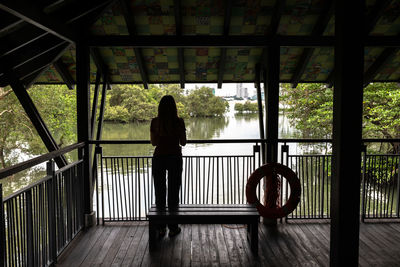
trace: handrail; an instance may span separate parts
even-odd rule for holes
[[[54,158],[67,153],[73,150],[84,147],[85,143],[81,142],[82,143],[77,143],[45,154],[26,161],[17,164],[0,170],[0,180],[4,178],[14,174],[22,171],[39,164],[47,161]]]
[[[192,140],[187,140],[187,143],[192,144],[216,143],[259,143],[264,142],[262,143],[267,143],[270,141],[267,139],[216,139],[202,140],[194,139]],[[104,144],[151,144],[150,140],[89,140],[89,144],[93,144],[97,145]],[[290,138],[279,138],[276,140],[280,143],[320,143],[325,142],[332,143],[334,139],[310,139],[294,138],[296,139]],[[389,143],[392,142],[400,142],[400,139],[382,139],[376,138],[378,139],[363,139],[360,141],[366,143],[381,142]]]
[[[204,140],[194,139],[192,140],[187,140],[187,143],[192,144],[217,143],[267,143],[270,141],[267,139],[212,139]],[[150,140],[91,140],[90,139],[89,144],[94,144],[98,145],[103,144],[150,144]],[[276,141],[281,142],[312,142],[310,143],[317,142],[315,143],[322,142],[330,142],[333,140],[329,139],[279,139]]]

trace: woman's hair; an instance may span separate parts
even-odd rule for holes
[[[161,131],[167,134],[171,134],[175,132],[177,127],[178,121],[177,109],[176,104],[174,98],[170,95],[166,95],[161,98],[158,108],[158,116],[160,124]]]

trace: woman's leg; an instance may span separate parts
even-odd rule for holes
[[[153,157],[152,166],[152,171],[153,175],[155,192],[156,206],[158,210],[165,210],[166,204],[166,168],[162,165],[165,165],[162,163],[164,163],[162,159],[158,157]],[[162,230],[166,228],[166,225],[160,225],[160,229]]]
[[[179,193],[181,185],[182,175],[182,157],[180,156],[176,156],[172,157],[168,165],[168,206],[169,210],[177,210],[179,205]],[[171,234],[171,230],[176,232],[179,228],[177,224],[172,224],[174,225],[168,225]]]

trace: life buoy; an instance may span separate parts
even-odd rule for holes
[[[250,176],[247,182],[246,187],[246,194],[247,202],[251,204],[255,204],[256,207],[261,216],[272,219],[281,218],[285,217],[289,214],[295,210],[300,200],[301,190],[301,186],[299,180],[296,175],[291,169],[284,165],[277,163],[267,163],[254,171]],[[257,197],[256,193],[256,189],[258,184],[263,177],[265,177],[268,179],[272,179],[277,174],[281,175],[286,178],[289,183],[290,189],[290,195],[288,201],[281,207],[269,208],[262,205]]]

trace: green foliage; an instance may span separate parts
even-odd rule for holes
[[[333,106],[333,89],[329,88],[321,84],[300,84],[295,88],[291,88],[289,84],[282,84],[281,103],[287,105],[288,116],[291,122],[296,128],[300,130],[304,138],[331,138],[332,134]],[[393,139],[400,138],[400,86],[396,83],[373,83],[364,88],[363,97],[363,138],[384,138]],[[400,145],[397,143],[392,143],[389,151],[395,153],[400,151]]]
[[[20,153],[31,155],[36,155],[41,154],[47,151],[25,112],[9,86],[5,88],[0,88],[0,163],[2,167],[6,167],[15,163]],[[42,118],[52,134],[56,142],[61,146],[73,143],[76,139],[76,99],[75,92],[70,90],[66,86],[47,85],[40,85],[31,87],[28,92],[40,113]]]
[[[258,106],[257,102],[246,101],[246,102],[242,104],[243,103],[236,103],[234,107],[235,111],[239,113],[257,113],[258,111]]]
[[[292,125],[294,125],[302,134],[304,138],[331,138],[332,134],[333,94],[333,89],[321,84],[300,84],[295,88],[291,88],[290,84],[281,84],[282,94],[280,100],[282,103],[288,106],[287,113],[288,111],[288,117]]]
[[[227,111],[229,107],[229,103],[223,99],[219,97],[213,95],[211,88],[205,87],[201,87],[194,90],[190,92],[186,99],[187,112],[190,116],[195,117],[206,117],[223,116]]]

